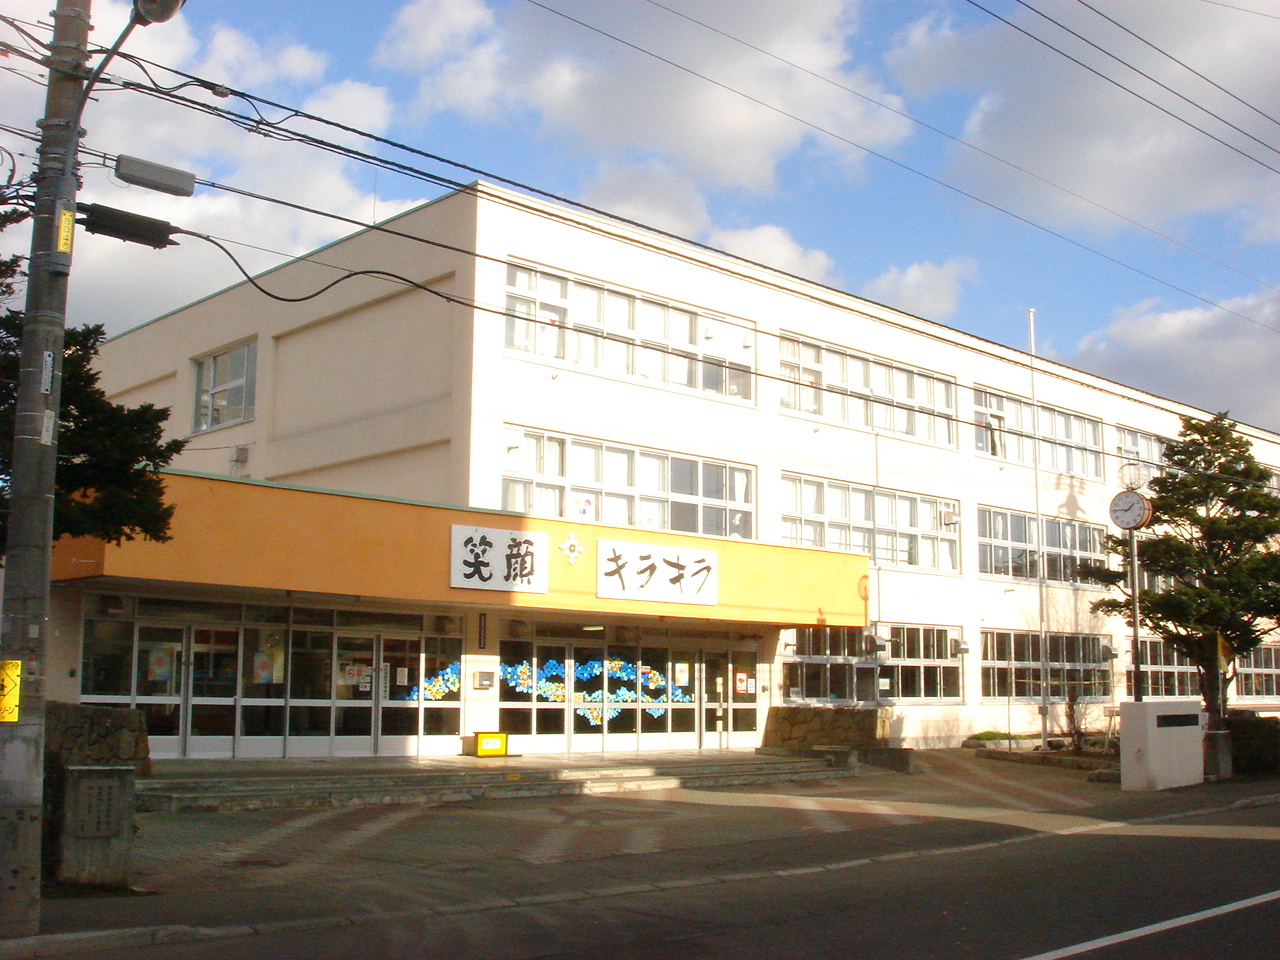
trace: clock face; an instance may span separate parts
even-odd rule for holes
[[[1150,519],[1151,511],[1150,500],[1135,491],[1126,490],[1119,493],[1111,500],[1110,515],[1114,524],[1123,529],[1132,529],[1143,526]]]

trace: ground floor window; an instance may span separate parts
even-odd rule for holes
[[[151,738],[176,738],[183,754],[205,748],[217,752],[216,743],[245,743],[291,740],[316,744],[305,749],[324,754],[330,741],[348,740],[354,749],[377,753],[379,746],[420,736],[461,734],[461,667],[463,624],[461,618],[389,611],[349,610],[113,596],[90,596],[83,627],[81,694],[82,702],[135,707],[145,713]]]
[[[1272,644],[1264,644],[1238,659],[1236,667],[1236,695],[1242,697],[1264,697],[1273,698],[1280,697],[1280,645]]]
[[[786,654],[784,693],[787,699],[846,703],[886,701],[958,701],[963,697],[958,628],[900,624],[883,624],[874,631],[841,627],[803,627],[784,632],[783,643]]]
[[[1047,687],[1048,698],[1053,701],[1073,701],[1109,698],[1111,692],[1111,675],[1109,661],[1103,655],[1104,637],[1074,634],[1048,633],[1043,638],[1037,633],[1013,631],[983,631],[982,695],[986,698],[1040,699]]]
[[[607,635],[574,624],[515,624],[518,636],[503,640],[499,647],[499,727],[511,735],[565,735],[572,736],[653,734],[658,735],[752,732],[757,729],[757,658],[754,650],[714,650],[696,637],[648,637],[621,627]]]
[[[1161,640],[1151,638],[1140,641],[1145,696],[1179,698],[1200,697],[1196,668],[1190,661]],[[1130,692],[1136,689],[1132,669],[1127,674],[1127,681]]]

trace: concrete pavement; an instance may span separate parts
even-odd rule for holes
[[[737,786],[687,785],[667,776],[646,791],[493,800],[481,797],[452,803],[140,814],[131,895],[46,898],[40,937],[0,942],[0,958],[28,957],[371,922],[390,916],[482,913],[493,908],[618,897],[632,890],[696,888],[769,876],[848,870],[887,860],[963,855],[967,851],[1061,834],[1126,830],[1207,811],[1280,802],[1280,781],[1229,781],[1152,794],[1125,794],[1112,784],[1090,782],[1083,771],[993,763],[961,750],[918,753],[918,774],[908,776],[862,767],[857,778],[822,778]],[[319,775],[332,775],[337,768],[318,764]],[[550,758],[537,758],[537,765],[555,767]]]

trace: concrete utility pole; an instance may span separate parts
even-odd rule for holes
[[[76,158],[82,133],[79,126],[90,23],[90,0],[57,0],[45,108],[35,183],[36,189],[9,496],[10,508],[0,643],[0,659],[11,664],[7,676],[20,675],[16,716],[0,717],[0,748],[0,937],[30,936],[39,933],[44,746],[44,677],[49,625],[49,595],[56,447],[67,292],[77,186]]]
[[[79,123],[90,89],[135,26],[169,20],[186,0],[134,0],[130,22],[90,76],[86,71],[91,0],[57,0],[50,48],[45,111],[35,177],[35,202],[22,342],[9,499],[9,516],[0,643],[0,939],[38,934],[40,915],[45,713],[44,683],[50,626],[50,579],[58,422],[67,297],[78,188],[77,157],[83,132]]]

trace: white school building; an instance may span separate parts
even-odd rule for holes
[[[169,434],[189,440],[169,482],[178,506],[173,542],[60,551],[57,593],[60,667],[47,683],[52,697],[143,708],[158,755],[280,756],[343,753],[457,753],[478,730],[500,730],[520,752],[758,746],[774,712],[800,706],[872,710],[892,746],[949,746],[980,730],[1039,731],[1041,698],[1048,695],[1050,729],[1063,729],[1068,699],[1099,729],[1107,706],[1129,697],[1130,628],[1089,611],[1100,591],[1075,579],[1078,562],[1101,559],[1121,463],[1159,463],[1161,442],[1198,410],[681,240],[479,183],[264,273],[257,281],[276,294],[299,298],[352,271],[366,271],[314,298],[285,304],[244,282],[111,339],[100,350],[101,385],[117,403],[170,406]],[[1232,703],[1275,708],[1280,655],[1268,645],[1239,666]],[[1193,669],[1144,640],[1149,696],[1197,696]],[[1241,424],[1260,463],[1280,466],[1280,436]]]

